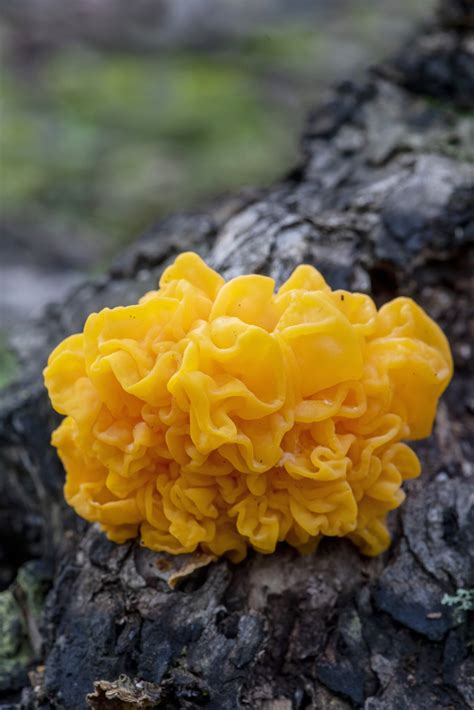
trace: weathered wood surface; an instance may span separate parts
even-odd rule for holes
[[[267,190],[243,192],[195,214],[175,216],[155,228],[121,257],[109,275],[81,287],[68,302],[51,307],[43,320],[17,343],[25,361],[22,381],[4,394],[0,408],[0,532],[6,543],[0,565],[4,584],[20,564],[32,558],[10,589],[0,648],[0,702],[21,702],[23,708],[83,708],[95,681],[119,681],[109,688],[104,682],[89,701],[96,708],[143,707],[232,709],[237,708],[368,708],[468,708],[474,705],[472,626],[467,612],[442,604],[442,597],[472,584],[474,537],[472,438],[473,391],[470,336],[472,255],[468,247],[474,235],[474,47],[472,2],[446,2],[441,19],[406,46],[398,59],[355,82],[343,83],[310,118],[303,138],[304,159],[288,178]],[[304,558],[284,545],[269,558],[254,553],[236,567],[223,560],[192,574],[172,592],[155,554],[134,544],[118,546],[75,517],[62,500],[63,471],[47,441],[56,421],[41,385],[40,372],[49,349],[68,333],[80,329],[87,313],[107,305],[130,303],[155,284],[165,264],[182,249],[195,249],[226,276],[253,271],[272,275],[280,283],[299,262],[315,263],[333,286],[371,292],[379,303],[398,294],[414,296],[445,329],[454,350],[456,376],[442,402],[433,436],[416,447],[424,466],[421,479],[407,483],[407,501],[390,519],[394,538],[390,551],[378,559],[365,559],[347,541],[326,539],[315,554]],[[40,669],[27,678],[25,658]],[[39,602],[49,584],[43,614]],[[132,681],[117,680],[125,673]]]

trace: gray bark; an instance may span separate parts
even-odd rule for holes
[[[467,610],[441,603],[444,595],[472,585],[474,537],[472,433],[473,401],[470,340],[472,244],[474,233],[474,71],[472,2],[447,2],[440,20],[411,42],[398,58],[361,79],[338,86],[310,118],[303,139],[303,160],[289,177],[265,191],[249,190],[209,206],[200,213],[174,216],[150,231],[118,260],[110,274],[80,287],[66,303],[56,305],[16,344],[24,359],[22,380],[3,394],[0,410],[1,465],[0,531],[11,552],[0,560],[5,584],[21,564],[20,574],[10,589],[17,621],[3,624],[11,643],[0,647],[8,677],[0,671],[0,698],[26,708],[141,707],[233,709],[238,708],[368,708],[468,708],[474,705],[472,621]],[[345,540],[325,539],[315,554],[305,558],[283,545],[269,557],[253,553],[239,566],[223,560],[194,572],[171,591],[157,554],[130,543],[118,546],[74,516],[62,499],[63,472],[47,441],[57,422],[41,384],[40,370],[50,349],[67,334],[80,329],[88,313],[101,307],[130,303],[155,284],[165,265],[182,249],[194,249],[226,277],[251,272],[270,274],[279,283],[301,262],[316,264],[332,286],[370,292],[379,303],[400,294],[413,296],[443,327],[453,347],[456,375],[442,401],[432,438],[415,446],[424,466],[421,478],[406,485],[407,501],[391,518],[393,545],[378,559],[365,559]],[[34,671],[27,680],[25,657]],[[39,601],[50,584],[43,611]]]

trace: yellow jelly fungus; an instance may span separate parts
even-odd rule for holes
[[[300,265],[275,294],[273,279],[260,275],[239,276],[226,283],[194,253],[182,253],[163,273],[158,290],[147,293],[136,305],[106,309],[89,316],[82,333],[68,337],[51,353],[44,376],[53,407],[66,417],[51,438],[66,469],[65,498],[83,518],[99,523],[110,539],[120,543],[139,534],[145,547],[177,554],[200,550],[241,561],[249,545],[263,553],[272,553],[280,540],[302,549],[310,549],[322,535],[350,537],[366,555],[375,555],[386,549],[390,541],[385,515],[403,502],[402,481],[420,475],[419,459],[403,441],[430,435],[438,399],[453,375],[449,344],[438,326],[410,298],[397,298],[377,310],[369,295],[332,290],[312,266]]]

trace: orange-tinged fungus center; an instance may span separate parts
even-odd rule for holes
[[[241,560],[249,545],[263,553],[272,553],[280,540],[305,550],[323,536],[349,536],[365,554],[377,555],[390,544],[385,515],[403,502],[402,481],[419,475],[420,465],[415,453],[402,441],[428,436],[431,430],[438,400],[452,376],[452,362],[448,341],[435,323],[410,298],[396,298],[378,311],[369,295],[332,290],[312,266],[299,266],[275,294],[273,279],[258,275],[240,276],[226,282],[194,253],[183,253],[164,271],[158,290],[146,294],[137,305],[104,310],[88,317],[83,333],[68,336],[51,354],[44,377],[54,409],[66,416],[51,439],[66,469],[65,498],[80,516],[97,523],[116,543],[140,535],[145,547],[177,554],[200,550]]]

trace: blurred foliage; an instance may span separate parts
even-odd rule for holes
[[[261,182],[288,166],[294,153],[295,131],[289,130],[292,112],[263,93],[257,77],[225,56],[218,62],[207,56],[182,53],[178,56],[146,57],[102,54],[82,49],[70,49],[52,57],[41,66],[32,91],[31,77],[26,82],[3,71],[0,83],[3,104],[0,146],[4,176],[2,182],[2,217],[16,222],[27,205],[29,215],[34,221],[48,218],[54,222],[67,219],[75,232],[88,231],[113,235],[119,241],[129,238],[160,213],[190,204],[211,193],[245,183]]]
[[[368,0],[315,5],[312,21],[304,22],[286,11],[270,25],[258,25],[237,39],[192,50],[179,46],[152,53],[96,47],[70,40],[38,55],[22,54],[20,35],[0,26],[0,49],[4,57],[0,70],[1,119],[0,148],[2,174],[1,219],[23,235],[31,228],[45,243],[57,245],[67,237],[84,243],[83,260],[63,249],[72,266],[87,267],[107,258],[163,213],[189,207],[209,196],[246,184],[263,184],[292,167],[297,158],[297,142],[308,106],[317,100],[319,90],[344,74],[386,52],[388,36],[393,43],[410,21],[428,11],[433,0],[386,0],[377,8]]]
[[[0,388],[7,384],[12,380],[16,372],[16,360],[13,354],[7,344],[5,334],[4,336],[0,330]]]

